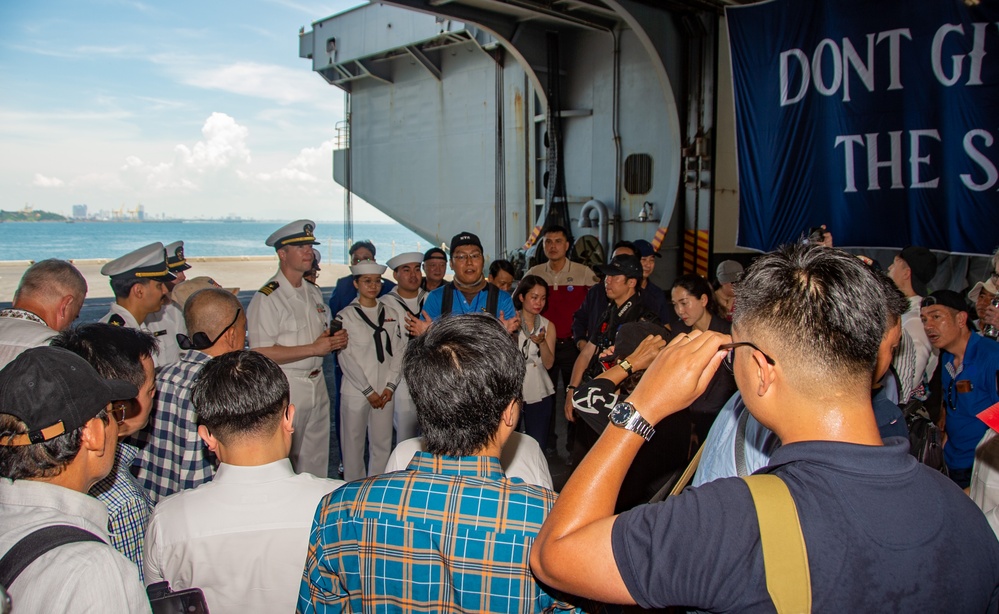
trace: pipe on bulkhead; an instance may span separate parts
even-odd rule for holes
[[[580,212],[580,220],[579,224],[580,228],[592,228],[591,214],[596,213],[599,240],[606,250],[609,248],[608,239],[608,213],[606,205],[600,201],[595,199],[591,199],[584,204]]]
[[[613,39],[613,64],[612,107],[611,111],[612,117],[612,131],[615,154],[615,186],[614,203],[616,214],[620,217],[622,192],[622,148],[619,123],[620,57],[621,53],[620,32],[619,28],[614,28],[611,32]],[[611,245],[609,244],[606,229],[602,231],[601,243],[608,254]],[[606,207],[598,201],[592,200],[586,204],[597,203],[603,208],[606,216]],[[617,224],[619,230],[621,225]]]

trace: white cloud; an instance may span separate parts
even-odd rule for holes
[[[251,161],[250,151],[246,143],[249,131],[246,127],[240,125],[231,117],[223,113],[214,112],[206,121],[202,129],[204,140],[197,142],[191,150],[184,145],[178,145],[176,151],[179,163],[186,167],[199,172],[224,168],[234,163]]]
[[[45,188],[52,187],[60,187],[64,185],[64,181],[58,178],[45,176],[39,173],[35,173],[32,185]]]
[[[329,170],[332,164],[332,154],[334,142],[329,140],[316,147],[303,148],[298,154],[283,167],[277,171],[269,173],[258,173],[254,178],[265,183],[271,183],[284,182],[290,185],[298,184],[298,188],[307,188],[309,192],[318,193],[320,189],[327,191],[332,183]],[[325,184],[320,188],[319,183]]]

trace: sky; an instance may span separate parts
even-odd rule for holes
[[[3,0],[0,4],[0,194],[0,209],[15,210],[27,206],[69,216],[73,204],[87,204],[89,211],[132,209],[141,203],[149,217],[185,218],[237,216],[245,218],[343,220],[343,189],[332,180],[332,158],[337,122],[343,120],[344,94],[311,70],[311,61],[298,57],[298,29],[362,3],[358,0],[295,1],[291,0],[173,0],[169,2],[122,0]],[[354,198],[355,221],[388,221],[382,213]]]

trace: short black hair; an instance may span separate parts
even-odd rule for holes
[[[671,289],[682,288],[686,290],[690,295],[697,299],[703,296],[707,296],[708,300],[706,308],[709,313],[714,315],[721,316],[721,309],[715,297],[713,289],[708,281],[700,275],[695,273],[690,273],[679,276],[674,282]]]
[[[64,348],[82,357],[104,378],[126,380],[141,389],[145,383],[146,373],[140,361],[144,358],[152,358],[157,348],[157,340],[145,331],[102,323],[89,323],[61,332],[51,340],[50,346]]]
[[[246,436],[270,435],[279,423],[289,403],[290,393],[287,378],[276,363],[262,354],[251,350],[241,350],[220,355],[207,362],[199,373],[192,387],[191,399],[201,423],[224,445]]]
[[[868,267],[871,273],[881,286],[882,290],[885,294],[886,317],[887,316],[885,332],[899,322],[903,315],[909,308],[909,301],[889,276],[883,271],[872,267]]]
[[[139,278],[129,277],[123,278],[110,278],[110,285],[115,297],[124,299],[129,297],[132,287],[138,284],[151,283],[152,280],[144,280]]]
[[[625,248],[631,250],[633,255],[640,256],[640,252],[633,242],[625,240],[620,240],[615,243],[610,251],[608,255],[608,259],[620,248]]]
[[[546,281],[538,275],[527,275],[519,282],[512,298],[516,309],[519,310],[523,308],[523,297],[536,286],[541,286],[545,288],[546,292],[546,298],[549,287]],[[547,301],[545,306],[547,307]]]
[[[357,241],[350,246],[348,253],[351,257],[359,248],[364,248],[368,250],[372,253],[372,257],[376,255],[376,250],[375,246],[371,241],[367,240],[361,240]]]
[[[0,445],[0,476],[11,480],[49,478],[57,476],[77,457],[81,446],[83,426],[41,443],[19,446]],[[6,413],[0,413],[0,441],[30,432],[26,424],[17,417]],[[102,409],[95,417],[100,419],[106,424],[111,423],[106,409]]]
[[[444,317],[432,324],[426,333],[410,340],[404,355],[403,368],[428,452],[436,455],[465,456],[473,454],[488,444],[498,431],[504,411],[512,401],[521,402],[523,384],[526,368],[524,359],[512,337],[498,320],[486,314],[468,314]]]
[[[552,225],[545,226],[541,232],[541,237],[544,237],[549,234],[554,233],[561,233],[566,240],[569,241],[569,234],[566,228],[560,225],[552,224]]]
[[[490,264],[489,271],[489,277],[493,278],[501,271],[506,272],[515,278],[516,274],[512,263],[508,260],[502,259],[497,259]]]
[[[800,390],[818,390],[823,388],[856,386],[858,390],[868,390],[880,345],[888,326],[888,298],[884,286],[858,258],[840,250],[819,245],[793,244],[759,257],[749,268],[740,284],[736,285],[736,307],[733,324],[736,329],[782,364],[793,386]]]

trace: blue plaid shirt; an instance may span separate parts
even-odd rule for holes
[[[180,361],[166,366],[156,377],[156,404],[148,426],[135,436],[140,449],[136,464],[135,473],[139,482],[148,493],[154,503],[173,493],[193,488],[212,479],[214,475],[214,456],[206,447],[197,432],[197,416],[190,399],[193,380],[212,356],[196,350],[181,351]]]
[[[579,611],[547,594],[537,583],[529,568],[529,549],[556,497],[552,491],[506,477],[496,457],[441,457],[418,451],[406,471],[385,474],[349,483],[323,498],[316,512],[297,608],[298,613],[398,611],[441,612],[547,612]]]
[[[138,449],[126,443],[119,443],[116,450],[114,464],[110,474],[94,485],[89,493],[106,504],[108,511],[108,529],[111,545],[137,565],[140,579],[143,574],[143,553],[144,535],[152,509],[152,504],[146,493],[136,482],[128,470],[138,453]]]

